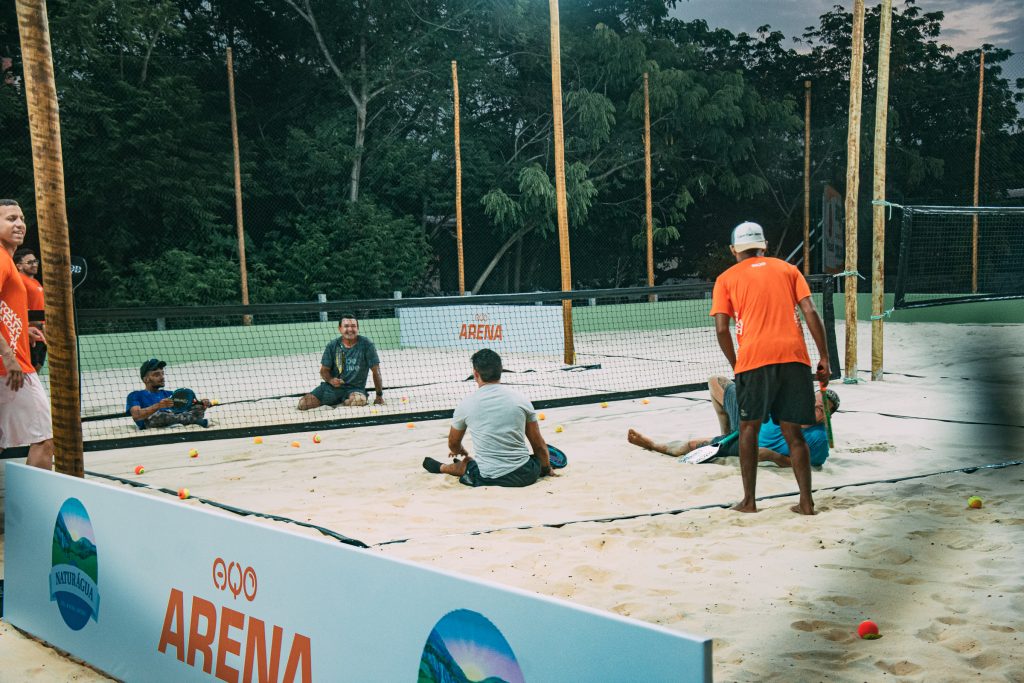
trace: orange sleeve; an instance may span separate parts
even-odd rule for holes
[[[711,316],[721,313],[734,318],[734,310],[727,286],[722,275],[718,277],[713,290]]]
[[[808,284],[805,278],[798,268],[793,265],[792,270],[795,278],[794,287],[797,302],[811,296],[811,292]]]

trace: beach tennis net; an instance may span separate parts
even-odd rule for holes
[[[1024,298],[1024,207],[900,206],[903,213],[900,253],[894,307],[900,309],[978,301]]]
[[[690,285],[571,292],[571,351],[567,361],[561,292],[483,296],[349,301],[272,305],[80,310],[77,317],[84,441],[88,450],[158,443],[280,433],[444,417],[475,388],[469,356],[480,348],[493,348],[503,357],[503,382],[515,386],[539,408],[689,391],[702,388],[710,374],[732,374],[717,344],[710,311],[711,283]],[[369,404],[297,410],[300,397],[321,384],[320,369],[326,345],[338,337],[339,316],[349,312],[359,319],[359,334],[374,342],[380,361],[385,405],[374,405],[372,374],[367,377]],[[216,403],[206,411],[209,427],[193,425],[140,430],[125,412],[128,393],[143,388],[139,367],[151,357],[165,362],[166,389],[187,388]],[[808,278],[831,344],[835,347],[831,276]],[[813,353],[814,343],[805,331],[808,347]]]

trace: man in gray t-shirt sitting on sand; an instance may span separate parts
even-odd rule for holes
[[[500,384],[502,367],[500,355],[489,349],[482,349],[472,355],[473,374],[479,389],[459,403],[454,413],[448,439],[450,463],[445,464],[427,456],[422,465],[428,472],[449,474],[458,477],[462,484],[470,486],[488,486],[522,487],[533,484],[542,476],[552,476],[548,448],[540,432],[537,415],[530,401],[509,386]],[[462,444],[467,429],[471,431],[476,454],[471,457]]]

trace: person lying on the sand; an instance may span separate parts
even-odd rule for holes
[[[530,401],[509,386],[500,384],[502,365],[500,355],[489,349],[482,349],[472,355],[473,375],[479,389],[459,403],[454,412],[448,439],[450,463],[442,463],[430,457],[424,459],[422,465],[429,472],[447,474],[458,477],[461,483],[468,486],[492,486],[521,487],[533,484],[542,476],[553,476],[548,448],[540,432],[537,415]],[[462,443],[467,430],[471,431],[476,454],[471,457]]]
[[[722,436],[697,438],[686,441],[674,441],[667,443],[657,443],[633,429],[628,430],[628,442],[646,449],[673,456],[683,456],[698,448],[724,442],[715,457],[739,456],[739,440],[734,437],[739,421],[735,383],[726,377],[717,375],[709,378],[708,384],[714,409],[718,417],[722,432]],[[772,462],[780,467],[790,467],[789,450],[779,425],[769,420],[761,426],[758,437],[758,462]],[[829,456],[829,451],[822,397],[817,392],[815,403],[816,424],[800,426],[810,454],[811,466],[821,466]],[[827,393],[831,414],[837,410],[840,400],[835,391],[828,388]]]

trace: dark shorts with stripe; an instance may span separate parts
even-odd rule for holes
[[[472,487],[483,486],[523,487],[534,484],[541,476],[541,467],[538,460],[534,457],[530,457],[521,467],[497,478],[486,478],[481,475],[477,464],[474,459],[469,460],[466,471],[460,478],[460,483]]]
[[[815,401],[813,379],[810,366],[796,362],[763,366],[736,375],[736,393],[740,420],[763,422],[770,417],[777,423],[787,422],[805,425],[815,423]]]
[[[367,392],[351,386],[343,385],[337,388],[325,382],[323,382],[310,393],[319,400],[320,404],[326,406],[332,406],[337,405],[348,399],[351,394],[357,393],[367,397]]]

